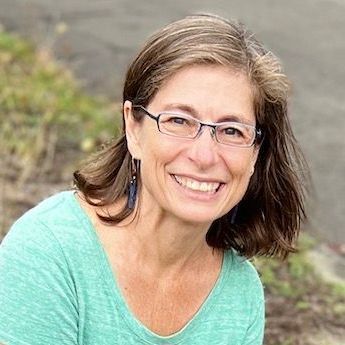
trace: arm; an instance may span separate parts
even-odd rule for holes
[[[263,343],[264,332],[265,316],[264,299],[259,299],[257,307],[253,310],[253,314],[251,317],[251,323],[247,331],[245,339],[243,345],[262,345]]]
[[[77,305],[73,281],[60,246],[50,231],[43,224],[29,216],[24,216],[15,224],[0,246],[0,342],[9,345],[63,344],[76,345],[78,332],[77,323]]]

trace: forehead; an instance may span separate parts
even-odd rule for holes
[[[244,122],[255,123],[254,104],[254,89],[247,76],[244,72],[235,70],[225,66],[205,65],[193,65],[181,69],[165,80],[153,98],[149,105],[150,110],[154,112],[169,111],[175,111],[184,110],[189,108],[194,109],[195,114],[191,114],[207,121],[217,121],[221,117],[228,115],[235,115],[240,118],[243,118]]]

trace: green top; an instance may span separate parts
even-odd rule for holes
[[[262,345],[264,322],[264,301],[262,285],[255,270],[251,264],[231,251],[225,253],[220,275],[213,289],[194,317],[178,332],[169,336],[159,336],[140,323],[129,309],[120,291],[104,250],[88,217],[78,203],[72,191],[66,191],[49,198],[28,212],[16,222],[0,246],[0,342],[8,345],[41,344],[98,345],[165,344],[208,345],[213,344],[250,345]]]

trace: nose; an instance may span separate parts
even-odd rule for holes
[[[210,167],[217,163],[218,157],[217,143],[214,137],[214,128],[206,126],[201,129],[201,130],[197,137],[189,143],[190,148],[188,152],[190,160],[196,164],[200,170],[205,170]]]

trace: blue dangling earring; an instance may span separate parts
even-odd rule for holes
[[[138,161],[134,159],[132,161],[132,177],[129,186],[129,192],[128,201],[127,205],[130,210],[134,209],[136,201],[137,193],[137,175]]]
[[[236,217],[238,210],[238,205],[236,205],[231,211],[230,225],[231,224],[235,224]]]

